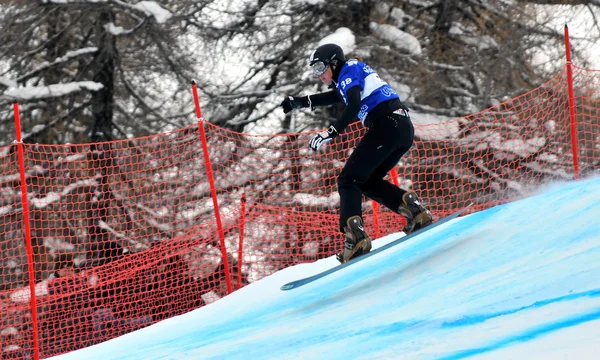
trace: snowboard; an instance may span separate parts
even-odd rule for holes
[[[328,275],[343,269],[389,248],[404,242],[425,232],[443,224],[463,214],[473,203],[470,204],[458,211],[449,215],[426,227],[418,230],[406,236],[397,239],[381,247],[352,259],[345,263],[336,266],[332,268],[312,276],[290,282],[282,285],[280,289],[285,291],[295,289],[302,286],[322,278]]]

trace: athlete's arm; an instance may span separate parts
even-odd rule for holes
[[[339,95],[337,91],[327,91],[329,92],[315,94],[303,97],[302,96],[302,100],[311,107],[332,105],[334,104],[343,102],[343,99]]]
[[[340,133],[352,122],[357,118],[359,112],[361,107],[360,88],[359,86],[354,86],[346,91],[346,96],[348,103],[346,107],[342,113],[340,117],[333,125],[336,130]]]

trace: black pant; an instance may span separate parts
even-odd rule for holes
[[[375,120],[371,127],[359,142],[347,161],[338,179],[338,190],[341,202],[340,217],[340,228],[342,232],[348,218],[357,215],[362,217],[362,194],[374,200],[397,213],[405,191],[397,186],[383,179],[386,175],[398,162],[401,157],[411,148],[414,138],[414,127],[409,117],[393,113]]]

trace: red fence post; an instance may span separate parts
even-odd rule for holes
[[[199,128],[202,142],[205,164],[207,174],[209,181],[215,214],[218,232],[220,240],[221,249],[225,271],[226,282],[227,290],[229,294],[232,292],[232,287],[229,268],[227,251],[225,243],[223,226],[222,225],[220,214],[212,165],[210,160],[204,127],[204,120],[202,117],[196,83],[192,80],[192,88]]]
[[[244,229],[245,223],[246,201],[247,201],[245,192],[242,195],[241,202],[239,231],[240,231],[239,237],[238,256],[238,289],[242,288],[242,269],[243,249]]]
[[[577,130],[575,114],[575,104],[573,82],[572,65],[568,27],[565,23],[564,32],[566,55],[566,67],[568,87],[568,92],[569,112],[571,128],[571,135],[573,159],[574,173],[574,178],[579,179],[579,166],[578,155],[577,134]]]
[[[397,186],[400,186],[399,179],[398,171],[397,166],[391,169],[389,174],[391,178],[393,183]],[[404,216],[400,216],[401,220],[403,226],[406,226],[406,219]]]
[[[390,172],[390,176],[393,182],[396,186],[399,186],[399,177],[397,167],[394,167]]]
[[[33,250],[31,236],[29,214],[29,208],[27,192],[27,187],[24,160],[24,154],[21,130],[19,107],[17,102],[14,102],[14,114],[16,130],[16,142],[18,153],[18,157],[20,172],[20,183],[23,212],[23,219],[25,231],[26,248],[28,263],[28,269],[30,296],[31,311],[32,317],[34,359],[39,360],[39,339],[38,334],[37,311],[35,284],[35,274],[33,256]]]
[[[374,231],[375,239],[377,239],[380,237],[379,218],[378,220],[379,214],[379,205],[376,201],[372,200],[373,215],[374,225]]]
[[[378,203],[372,200],[372,204],[374,221],[374,232],[375,238],[379,238],[380,236],[379,215],[379,208],[380,208]],[[389,174],[393,182],[396,186],[399,186],[398,172],[395,166],[390,172]]]

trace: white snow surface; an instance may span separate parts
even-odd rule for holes
[[[21,302],[25,303],[30,301],[31,294],[30,287],[26,286],[10,294],[11,301],[16,302]],[[47,285],[50,280],[46,279],[35,284],[35,291],[36,297],[48,295],[48,289]]]
[[[10,78],[0,76],[0,85],[2,85],[6,87],[17,87],[18,85],[16,81]]]
[[[132,5],[125,1],[119,0],[42,0],[42,3],[67,4],[72,3],[92,3],[96,4],[101,3],[113,3],[119,6],[129,8],[136,9],[142,11],[149,16],[153,16],[158,23],[163,23],[172,17],[172,13],[168,10],[164,8],[156,1],[140,1]]]
[[[413,123],[419,126],[415,126],[415,134],[422,139],[439,139],[450,138],[459,132],[459,122],[454,118],[414,111],[411,110],[409,114]]]
[[[75,190],[81,187],[95,186],[97,184],[95,179],[84,179],[71,184],[67,186],[62,189],[61,193],[50,192],[45,196],[41,198],[34,197],[29,201],[31,206],[40,209],[45,208],[49,205],[54,203],[60,201],[62,197],[71,194]]]
[[[115,25],[113,21],[109,23],[104,25],[104,27],[106,31],[113,35],[117,36],[126,34],[130,33],[130,31],[123,28],[123,27]]]
[[[103,343],[53,358],[57,360],[162,359],[464,359],[597,359],[600,348],[600,223],[600,177],[546,186],[529,198],[469,215],[440,226],[319,280],[291,291],[283,291],[279,288],[287,282],[312,275],[336,265],[336,260],[331,258],[287,268],[256,282],[202,308]],[[395,234],[373,241],[374,247],[379,247],[403,234]]]
[[[324,37],[324,38],[319,41],[318,46],[325,44],[332,43],[339,45],[343,50],[346,55],[351,52],[355,49],[356,41],[355,37],[353,33],[350,29],[345,27],[339,28],[333,33]]]
[[[155,1],[140,1],[132,6],[135,8],[144,11],[148,15],[154,17],[157,23],[163,23],[167,21],[172,15],[170,11],[164,8]]]
[[[296,193],[293,198],[294,202],[297,202],[305,206],[322,206],[326,207],[331,206],[335,204],[339,204],[340,199],[338,193],[334,192],[327,196],[318,196],[306,193]]]
[[[91,81],[81,81],[79,82],[74,82],[62,84],[54,84],[47,86],[35,86],[16,88],[10,88],[5,91],[3,95],[19,100],[28,100],[41,99],[51,97],[59,97],[83,90],[98,91],[103,87],[103,84]]]
[[[422,55],[422,49],[419,40],[412,35],[403,31],[392,25],[386,24],[379,24],[371,21],[370,26],[377,36],[395,45],[398,49],[402,49],[413,55]]]

